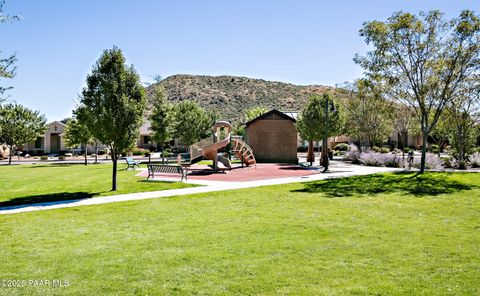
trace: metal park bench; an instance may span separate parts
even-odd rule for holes
[[[147,164],[148,174],[147,181],[150,177],[154,178],[155,174],[180,174],[181,176],[181,182],[185,178],[186,181],[187,179],[188,168],[180,166],[181,165],[173,165],[151,164]]]
[[[133,158],[129,157],[125,157],[125,160],[127,164],[127,169],[125,170],[131,169],[129,168],[135,169],[135,167],[139,167],[140,163],[140,161],[135,161]]]

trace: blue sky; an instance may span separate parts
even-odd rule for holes
[[[15,87],[9,92],[10,99],[39,110],[50,120],[58,120],[70,116],[87,75],[103,50],[116,45],[122,49],[129,63],[134,64],[143,81],[151,81],[150,76],[157,74],[165,77],[176,74],[236,75],[301,84],[313,84],[332,85],[352,80],[361,75],[361,69],[351,60],[356,53],[364,53],[367,47],[357,33],[363,22],[370,20],[384,20],[395,11],[400,10],[412,12],[439,9],[449,17],[455,17],[464,8],[479,10],[480,1],[280,1],[170,1],[84,0],[80,1],[50,0],[7,0],[6,11],[11,14],[21,14],[24,19],[20,22],[0,25],[1,55],[17,52],[17,77],[2,84]]]

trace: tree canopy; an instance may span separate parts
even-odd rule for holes
[[[187,147],[208,136],[208,132],[213,124],[210,114],[193,101],[186,100],[179,103],[175,106],[175,113],[176,123],[175,136],[180,139],[183,144]]]
[[[15,75],[15,68],[14,64],[17,60],[15,54],[13,54],[6,57],[0,57],[0,81],[6,78],[13,78]],[[14,20],[20,20],[20,16],[16,15],[11,15],[7,14],[4,10],[5,5],[5,1],[0,1],[0,23],[5,23]],[[3,99],[2,96],[6,90],[10,89],[12,87],[4,87],[0,86],[0,103]]]
[[[458,18],[447,21],[439,11],[434,10],[426,13],[415,14],[400,12],[395,13],[385,21],[374,21],[366,22],[359,33],[372,48],[364,57],[356,56],[354,60],[363,67],[367,76],[380,80],[385,84],[384,91],[391,98],[399,101],[413,108],[420,123],[423,137],[422,155],[420,172],[424,173],[427,138],[435,127],[444,109],[454,98],[467,79],[478,72],[480,59],[480,19],[473,11],[465,10],[461,12]]]
[[[85,160],[85,165],[87,165],[87,145],[93,142],[94,139],[87,126],[75,118],[68,121],[65,129],[64,136],[65,144],[69,147],[73,148],[74,147],[83,144],[85,147],[85,154],[84,152]]]
[[[323,94],[322,96],[318,95],[314,95],[310,96],[308,102],[299,115],[297,122],[296,127],[302,139],[310,141],[316,141],[336,135],[339,133],[342,127],[342,119],[340,115],[338,103],[336,101],[330,94]],[[326,108],[328,108],[328,120],[326,116]],[[330,106],[325,106],[328,100]]]
[[[176,127],[174,106],[172,104],[168,103],[165,97],[163,89],[158,85],[154,87],[154,98],[153,108],[152,112],[149,117],[151,124],[150,130],[153,132],[152,135],[153,140],[160,144],[163,150],[165,143],[173,139]],[[162,162],[164,154],[162,150]]]
[[[84,123],[93,137],[110,148],[113,163],[112,184],[112,191],[116,191],[116,175],[118,155],[123,151],[132,147],[138,137],[140,127],[143,121],[143,116],[146,105],[146,97],[138,75],[133,66],[127,66],[125,58],[119,48],[114,47],[105,51],[94,66],[91,74],[87,76],[87,85],[82,91],[76,117]]]
[[[347,90],[348,95],[342,102],[343,111],[346,119],[344,129],[344,133],[355,139],[360,143],[364,141],[368,142],[371,148],[375,145],[380,145],[384,143],[392,133],[395,119],[394,117],[395,107],[393,103],[385,99],[379,87],[373,81],[366,79],[357,79],[354,83],[344,85],[343,88]]]
[[[10,149],[9,165],[11,162],[11,158],[14,148],[18,145],[24,145],[34,140],[38,137],[43,135],[46,129],[46,118],[37,111],[34,111],[19,104],[9,103],[0,106],[0,143],[5,143]]]

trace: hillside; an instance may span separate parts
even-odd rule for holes
[[[322,93],[335,89],[327,86],[314,85],[306,86],[293,85],[293,84],[241,77],[231,76],[208,76],[186,75],[173,75],[159,82],[164,88],[168,100],[172,102],[178,102],[184,100],[193,100],[199,103],[204,108],[217,111],[220,115],[222,119],[231,120],[242,120],[244,110],[257,106],[261,106],[269,108],[274,108],[284,111],[293,111],[300,110],[304,105],[309,95],[315,93]],[[152,98],[152,85],[146,89],[149,96],[150,105]]]

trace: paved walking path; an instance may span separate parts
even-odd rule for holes
[[[353,165],[337,161],[332,161],[331,166],[331,172],[324,174],[320,173],[306,176],[290,177],[273,179],[242,182],[231,182],[200,180],[190,180],[186,182],[204,186],[159,191],[134,193],[101,197],[62,201],[48,202],[25,205],[4,207],[0,207],[0,214],[10,214],[35,211],[63,208],[91,205],[95,205],[116,202],[166,197],[220,191],[274,185],[292,183],[304,182],[334,178],[338,178],[359,175],[364,175],[384,172],[399,171],[403,169],[399,169],[380,167],[372,167]],[[164,180],[174,180],[169,178],[158,178],[159,181]]]

